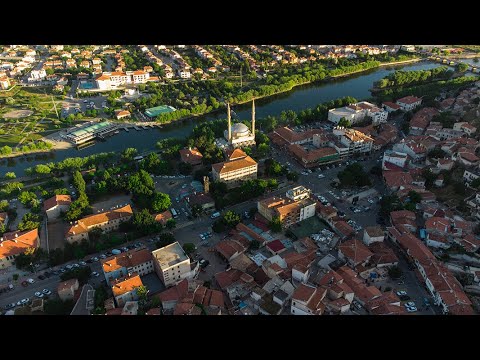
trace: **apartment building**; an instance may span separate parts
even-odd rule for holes
[[[230,187],[234,187],[238,185],[243,181],[250,179],[256,179],[257,177],[258,166],[257,162],[240,149],[235,149],[225,162],[217,163],[212,165],[212,172],[213,180],[225,182]]]
[[[339,139],[341,144],[348,148],[348,155],[352,155],[356,153],[367,153],[371,152],[374,143],[374,139],[360,131],[352,129],[336,128],[333,130],[333,134]]]
[[[422,102],[422,99],[414,96],[406,96],[396,101],[396,104],[400,106],[400,108],[404,111],[410,111],[414,109],[419,106]]]
[[[137,289],[143,285],[142,281],[138,273],[134,273],[121,278],[114,279],[110,283],[113,295],[116,303],[118,307],[123,307],[127,301],[135,301],[139,299]]]
[[[257,208],[260,214],[266,219],[270,221],[278,217],[283,227],[288,227],[296,223],[309,218],[315,215],[316,202],[310,199],[309,190],[301,186],[300,186],[286,192],[286,197],[272,197],[261,200],[257,203]]]
[[[383,123],[387,121],[388,115],[388,111],[378,107],[375,105],[365,101],[355,103],[347,106],[339,108],[330,109],[328,113],[328,120],[333,123],[338,124],[341,119],[344,118],[349,121],[353,124],[361,121],[367,116],[371,117],[374,123]]]
[[[182,280],[187,278],[190,279],[194,278],[198,273],[198,264],[191,264],[190,259],[186,254],[182,247],[178,242],[174,242],[174,243],[156,250],[152,252],[154,268],[157,275],[162,281],[166,287],[174,285]]]
[[[97,85],[97,88],[101,90],[113,90],[120,86],[124,86],[130,84],[141,84],[145,83],[149,80],[150,76],[148,72],[137,70],[139,71],[116,72],[104,72],[100,75],[97,76],[95,80]]]
[[[132,207],[128,204],[126,206],[106,212],[88,216],[81,219],[70,224],[71,225],[67,230],[65,234],[66,240],[70,243],[80,241],[84,239],[88,240],[88,232],[95,228],[100,228],[103,232],[107,232],[118,229],[119,225],[123,222],[130,220],[133,215]]]
[[[327,294],[327,289],[323,288],[318,288],[308,285],[304,284],[300,284],[295,290],[292,296],[291,311],[291,315],[322,315],[325,309],[325,306],[322,301]]]
[[[109,282],[113,280],[127,275],[131,273],[137,273],[141,276],[154,272],[152,253],[148,249],[144,248],[142,249],[134,249],[105,259],[101,261],[103,273],[107,282]]]

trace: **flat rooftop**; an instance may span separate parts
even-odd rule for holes
[[[73,131],[68,134],[69,135],[76,137],[80,137],[87,134],[91,133],[95,133],[102,130],[111,125],[111,123],[107,121],[103,121],[105,122],[101,122],[85,126],[84,128],[83,125],[80,129],[76,130]]]
[[[153,257],[156,259],[162,268],[167,268],[175,265],[189,259],[185,253],[181,245],[177,242],[166,246],[162,248],[156,250],[152,252]]]

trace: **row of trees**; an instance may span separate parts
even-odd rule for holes
[[[340,185],[343,187],[347,187],[358,186],[356,187],[371,186],[371,181],[369,175],[365,172],[362,166],[358,162],[353,164],[349,165],[343,170],[339,172],[337,176],[340,181]]]
[[[27,175],[43,174],[51,172],[65,171],[82,170],[101,164],[105,164],[109,160],[115,158],[116,154],[115,152],[109,152],[107,153],[99,153],[88,156],[83,157],[79,157],[67,158],[59,162],[52,162],[44,164],[41,164],[41,166],[31,167],[24,170]],[[47,168],[50,170],[49,172]]]
[[[78,198],[72,202],[65,216],[66,221],[72,221],[77,220],[86,214],[91,213],[91,209],[88,197],[86,193],[86,183],[81,173],[78,170],[73,173],[73,184],[78,192]]]
[[[36,141],[28,143],[16,148],[15,150],[11,147],[7,145],[0,147],[0,156],[6,156],[10,155],[14,152],[27,153],[36,151],[40,151],[49,150],[51,149],[53,145],[51,143],[42,141]]]
[[[379,88],[393,87],[395,86],[414,85],[433,81],[438,80],[447,79],[451,78],[454,72],[445,66],[440,66],[442,67],[437,67],[430,70],[417,70],[409,71],[399,70],[392,73],[380,80],[374,85]]]

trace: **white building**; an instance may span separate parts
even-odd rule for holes
[[[384,153],[382,163],[382,169],[385,170],[387,169],[386,164],[387,163],[393,164],[402,168],[404,168],[408,159],[408,155],[406,153],[393,151],[387,149]]]
[[[71,199],[70,195],[56,195],[44,201],[44,210],[46,213],[48,220],[52,220],[59,217],[62,212],[67,212],[71,203]]]
[[[304,284],[300,284],[295,290],[292,296],[291,311],[291,315],[320,315],[324,312],[325,306],[322,301],[325,297],[327,293],[327,289],[321,288],[316,288],[312,286]]]
[[[422,99],[414,96],[407,96],[397,100],[396,103],[400,106],[403,111],[410,111],[414,109],[420,105],[422,103]]]
[[[45,69],[42,69],[38,70],[32,70],[28,79],[29,82],[39,81],[43,79],[47,76]]]
[[[185,69],[182,69],[178,71],[178,73],[180,77],[180,78],[185,79],[190,79],[191,77],[191,73],[190,71]]]
[[[150,76],[148,72],[142,71],[128,71],[126,72],[104,72],[96,77],[96,82],[98,89],[103,90],[113,90],[120,86],[124,86],[130,84],[142,84],[147,82]]]
[[[356,153],[366,153],[371,152],[374,140],[369,136],[357,130],[351,129],[339,128],[335,128],[332,133],[340,138],[340,143],[347,147],[348,147],[348,154],[352,155]]]
[[[384,240],[384,232],[380,226],[370,226],[365,228],[364,232],[363,241],[367,246],[375,242],[383,242]]]
[[[192,265],[189,258],[186,254],[182,247],[178,242],[174,242],[174,243],[156,250],[152,252],[153,260],[155,271],[166,287],[174,285],[184,279],[193,279],[198,273],[198,263],[192,270]]]
[[[341,119],[344,118],[352,123],[352,124],[360,121],[364,119],[365,113],[363,109],[357,108],[353,105],[348,106],[334,109],[330,109],[328,113],[328,121],[329,121],[337,125]]]

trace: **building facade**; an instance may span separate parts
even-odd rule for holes
[[[131,273],[137,273],[140,277],[154,272],[152,253],[148,249],[142,248],[144,249],[134,249],[105,259],[101,261],[103,273],[107,282],[108,283],[115,279],[123,277]]]
[[[25,253],[25,251],[31,248],[38,248],[40,244],[39,237],[38,229],[32,229],[34,230],[22,231],[16,231],[3,234],[0,238],[0,267],[1,269],[9,267],[13,265],[16,257],[20,254]]]
[[[214,164],[212,166],[212,172],[213,180],[225,182],[227,186],[234,187],[246,180],[257,178],[258,165],[257,162],[240,149],[235,149],[226,162]]]
[[[182,280],[187,278],[194,278],[198,272],[198,266],[192,270],[192,265],[189,258],[184,251],[181,245],[177,242],[176,242],[156,250],[152,252],[154,268],[157,275],[162,281],[166,287],[168,287],[176,284]]]

